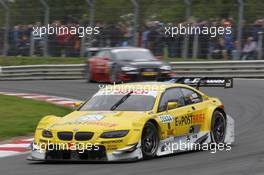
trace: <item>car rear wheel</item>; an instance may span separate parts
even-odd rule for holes
[[[157,155],[156,154],[158,148],[159,142],[158,131],[156,127],[153,123],[149,122],[147,122],[144,127],[143,129],[141,141],[141,147],[143,155],[143,158],[146,159],[152,158]]]
[[[223,143],[224,143],[226,130],[226,119],[223,113],[219,111],[215,111],[213,114],[211,125],[211,133],[212,143],[218,143],[216,144]]]

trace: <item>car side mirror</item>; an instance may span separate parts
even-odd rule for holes
[[[82,104],[82,102],[80,101],[76,101],[78,102],[74,102],[74,106],[75,108],[79,108]]]
[[[175,109],[177,106],[177,102],[168,102],[167,105],[167,111],[173,109]]]

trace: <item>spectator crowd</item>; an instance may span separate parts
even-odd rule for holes
[[[187,57],[192,58],[194,53],[194,49],[195,37],[197,42],[197,57],[200,58],[216,59],[235,60],[241,59],[245,60],[252,59],[257,59],[257,54],[258,44],[260,41],[263,42],[263,38],[260,37],[264,30],[264,18],[262,19],[258,19],[252,24],[244,24],[243,29],[243,34],[241,48],[240,53],[239,51],[237,37],[237,27],[233,19],[228,19],[205,21],[196,21],[192,19],[186,22],[181,23],[181,25],[197,27],[203,28],[204,27],[210,28],[211,27],[231,27],[233,33],[229,34],[219,35],[216,37],[211,37],[211,34],[206,35],[202,34],[195,36],[195,34],[189,35],[178,35],[174,37],[164,35],[164,24],[157,21],[151,22],[146,24],[142,33],[141,44],[142,46],[150,49],[156,55],[163,56],[165,51],[164,48],[167,48],[168,57],[172,58],[177,57],[183,57],[183,49],[186,38],[188,39],[187,46]],[[168,26],[179,26],[179,24],[170,24],[165,25]],[[241,56],[239,58],[239,52]]]
[[[250,59],[256,59],[257,55],[257,50],[259,42],[260,33],[264,31],[264,19],[258,19],[253,23],[245,23],[243,27],[243,37],[240,51],[238,50],[237,31],[237,27],[235,21],[229,17],[229,19],[211,20],[206,20],[208,21],[190,19],[187,21],[180,24],[187,25],[203,27],[203,26],[210,27],[214,26],[215,27],[223,26],[232,28],[232,34],[213,37],[206,35],[198,35],[196,39],[197,43],[197,57],[200,58],[234,60],[241,59],[245,60]],[[137,37],[138,42],[137,46],[148,48],[157,56],[162,56],[166,55],[171,58],[182,57],[184,43],[187,37],[183,35],[179,35],[172,37],[165,35],[165,26],[176,26],[180,25],[171,23],[165,24],[159,21],[150,21],[138,28]],[[35,24],[25,25],[14,25],[9,32],[9,44],[8,55],[17,56],[27,56],[31,54],[42,56],[43,52],[44,41],[43,38],[37,39],[33,39],[32,34],[33,27],[44,25],[37,21]],[[95,35],[85,40],[90,44],[85,47],[116,47],[129,46],[133,44],[133,27],[127,23],[121,22],[117,24],[108,24],[98,21],[95,25],[100,28],[100,35]],[[48,55],[59,57],[61,56],[72,57],[76,57],[80,56],[81,42],[82,38],[68,33],[69,34],[52,35],[48,35]],[[66,20],[64,21],[53,21],[51,25],[68,27],[85,25],[75,20]],[[188,35],[188,46],[187,55],[190,59],[193,55],[193,51],[196,35]],[[0,34],[1,41],[3,41],[3,30]],[[3,43],[0,43],[0,49],[3,49]],[[239,59],[239,52],[241,56]]]

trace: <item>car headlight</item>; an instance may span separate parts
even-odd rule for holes
[[[163,70],[169,71],[172,70],[171,66],[167,65],[163,65],[165,66],[161,66],[160,69]]]
[[[42,132],[42,136],[46,138],[52,138],[53,136],[52,132],[48,130],[43,130]]]
[[[129,130],[121,130],[117,131],[113,131],[107,132],[102,133],[100,137],[103,138],[120,138],[126,136],[128,134]]]
[[[128,66],[121,67],[121,70],[124,71],[133,71],[137,70],[137,68]]]

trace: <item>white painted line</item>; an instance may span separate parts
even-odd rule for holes
[[[21,93],[8,93],[2,92],[3,94],[11,96],[20,96],[18,97],[23,96],[32,96],[35,94]]]
[[[40,95],[36,95],[33,97],[38,98],[54,98],[51,96]]]
[[[35,96],[21,96],[22,98],[29,99],[35,99]]]
[[[34,139],[35,138],[31,138],[27,139],[23,139],[23,141],[33,141]]]

